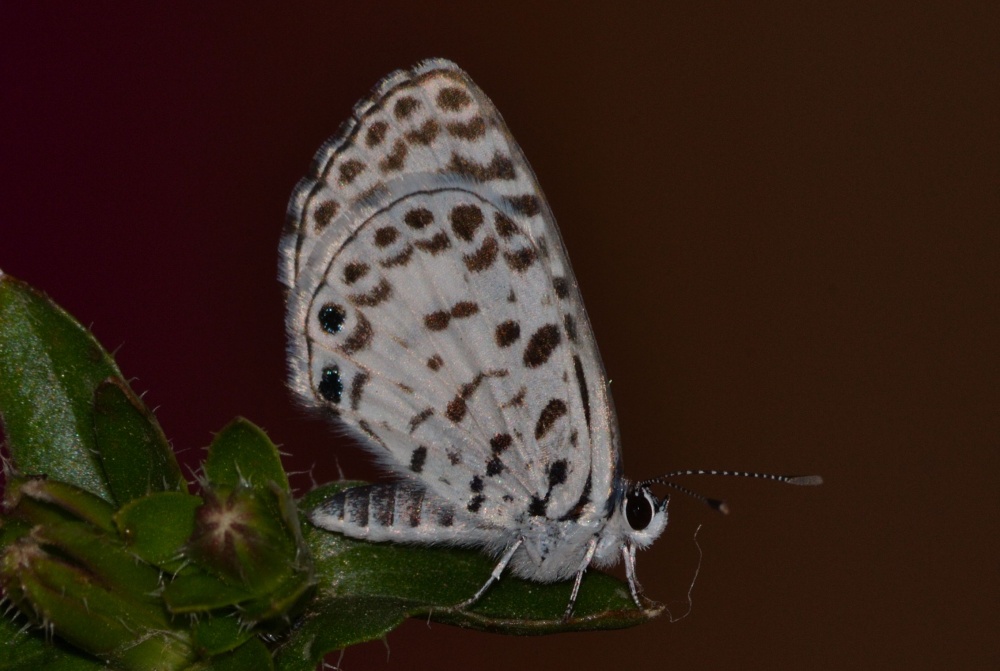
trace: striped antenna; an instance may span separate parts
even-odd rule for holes
[[[702,502],[714,509],[724,514],[728,514],[729,509],[725,501],[707,497],[675,483],[670,481],[669,478],[696,475],[739,477],[761,479],[796,485],[806,485],[810,486],[822,484],[822,477],[817,475],[797,476],[752,472],[720,470],[690,469],[671,472],[655,478],[641,481],[636,484],[637,488],[654,484],[662,484]]]

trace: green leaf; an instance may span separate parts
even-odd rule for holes
[[[5,593],[23,610],[37,613],[36,619],[48,622],[58,636],[81,648],[128,669],[148,669],[153,662],[164,670],[184,668],[192,658],[187,634],[180,628],[172,628],[162,607],[152,596],[137,595],[105,587],[104,576],[90,577],[87,570],[64,560],[61,556],[47,553],[46,548],[27,538],[8,548],[3,555],[2,570]]]
[[[456,608],[486,582],[496,562],[480,552],[453,548],[436,548],[369,543],[308,526],[303,533],[315,561],[320,593],[311,603],[301,623],[278,651],[278,669],[306,668],[295,661],[305,654],[309,663],[317,663],[326,652],[383,636],[407,617],[419,617],[496,633],[515,634],[542,634],[635,626],[658,616],[663,608],[654,604],[640,611],[632,602],[626,583],[599,572],[590,570],[584,578],[572,618],[565,622],[561,619],[569,600],[571,582],[544,584],[522,580],[506,574],[469,610]],[[341,482],[312,491],[299,504],[307,511],[334,493],[362,483]]]
[[[0,671],[25,671],[35,669],[43,669],[47,671],[104,671],[109,668],[102,662],[76,649],[72,649],[58,641],[48,641],[40,628],[23,629],[21,624],[16,623],[10,618],[0,618]]]
[[[252,639],[231,652],[212,658],[210,667],[212,671],[270,671],[274,668],[270,652],[260,640]]]
[[[94,391],[108,377],[122,378],[113,360],[88,331],[43,294],[8,275],[0,274],[0,413],[10,453],[19,472],[27,474],[45,474],[54,479],[75,484],[109,501],[115,501],[95,449],[93,402]]]
[[[114,507],[105,500],[85,490],[70,484],[41,477],[14,477],[7,482],[4,499],[4,514],[7,519],[18,519],[27,521],[34,525],[56,522],[74,520],[85,522],[100,530],[113,533],[115,529],[113,522]]]
[[[78,522],[64,522],[41,525],[32,530],[31,539],[57,560],[80,568],[84,580],[99,583],[101,589],[109,593],[109,598],[119,598],[124,611],[133,600],[146,605],[159,606],[159,600],[153,596],[158,590],[162,577],[156,568],[140,561],[117,539],[95,530],[88,525]],[[166,625],[165,621],[154,619],[150,626]]]
[[[112,377],[99,384],[94,396],[94,413],[96,442],[109,485],[118,502],[124,503],[157,491],[187,491],[187,486],[172,450],[154,416],[122,380]]]
[[[254,632],[245,626],[241,620],[234,614],[204,617],[196,620],[192,626],[193,634],[193,640],[196,651],[203,656],[215,655],[231,651],[256,635]]]
[[[147,562],[175,574],[187,560],[182,555],[186,543],[194,530],[194,517],[196,509],[203,503],[200,497],[180,492],[158,492],[129,502],[114,515],[115,522],[129,550]]]
[[[330,599],[323,599],[311,607],[285,643],[275,653],[275,668],[281,671],[312,671],[326,653],[381,637],[401,624],[407,616],[406,611],[395,598],[382,599],[370,597],[346,597]]]
[[[208,480],[213,487],[226,486],[233,488],[248,485],[257,488],[267,488],[270,482],[285,491],[289,491],[289,485],[276,448],[267,436],[261,429],[245,418],[238,417],[215,436],[204,464],[204,470]]]
[[[198,571],[178,576],[165,587],[163,594],[164,602],[172,613],[200,613],[232,606],[251,599],[254,595],[245,589],[230,585],[202,571]]]

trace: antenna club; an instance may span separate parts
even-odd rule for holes
[[[730,509],[728,505],[724,500],[712,499],[707,499],[707,503],[715,510],[722,514],[727,515],[730,513]]]

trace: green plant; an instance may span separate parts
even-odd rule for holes
[[[8,455],[0,537],[0,586],[5,600],[14,606],[0,622],[0,669],[88,670],[93,669],[313,669],[325,653],[384,635],[409,616],[499,633],[538,634],[633,626],[660,614],[660,608],[636,609],[623,582],[597,572],[588,572],[571,621],[561,621],[571,585],[543,585],[505,577],[469,610],[455,608],[483,583],[493,567],[491,559],[475,551],[371,544],[325,532],[300,521],[300,513],[349,483],[327,484],[294,501],[276,449],[261,429],[239,417],[217,434],[208,451],[197,491],[192,493],[155,418],[127,385],[113,360],[88,331],[44,295],[9,276],[0,274],[0,412]]]

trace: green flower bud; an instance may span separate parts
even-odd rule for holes
[[[34,528],[31,533],[6,547],[0,557],[0,585],[8,598],[33,621],[87,652],[124,669],[184,669],[194,658],[188,632],[175,627],[157,594],[158,579],[156,570],[134,560],[117,541],[82,523],[67,522]]]

